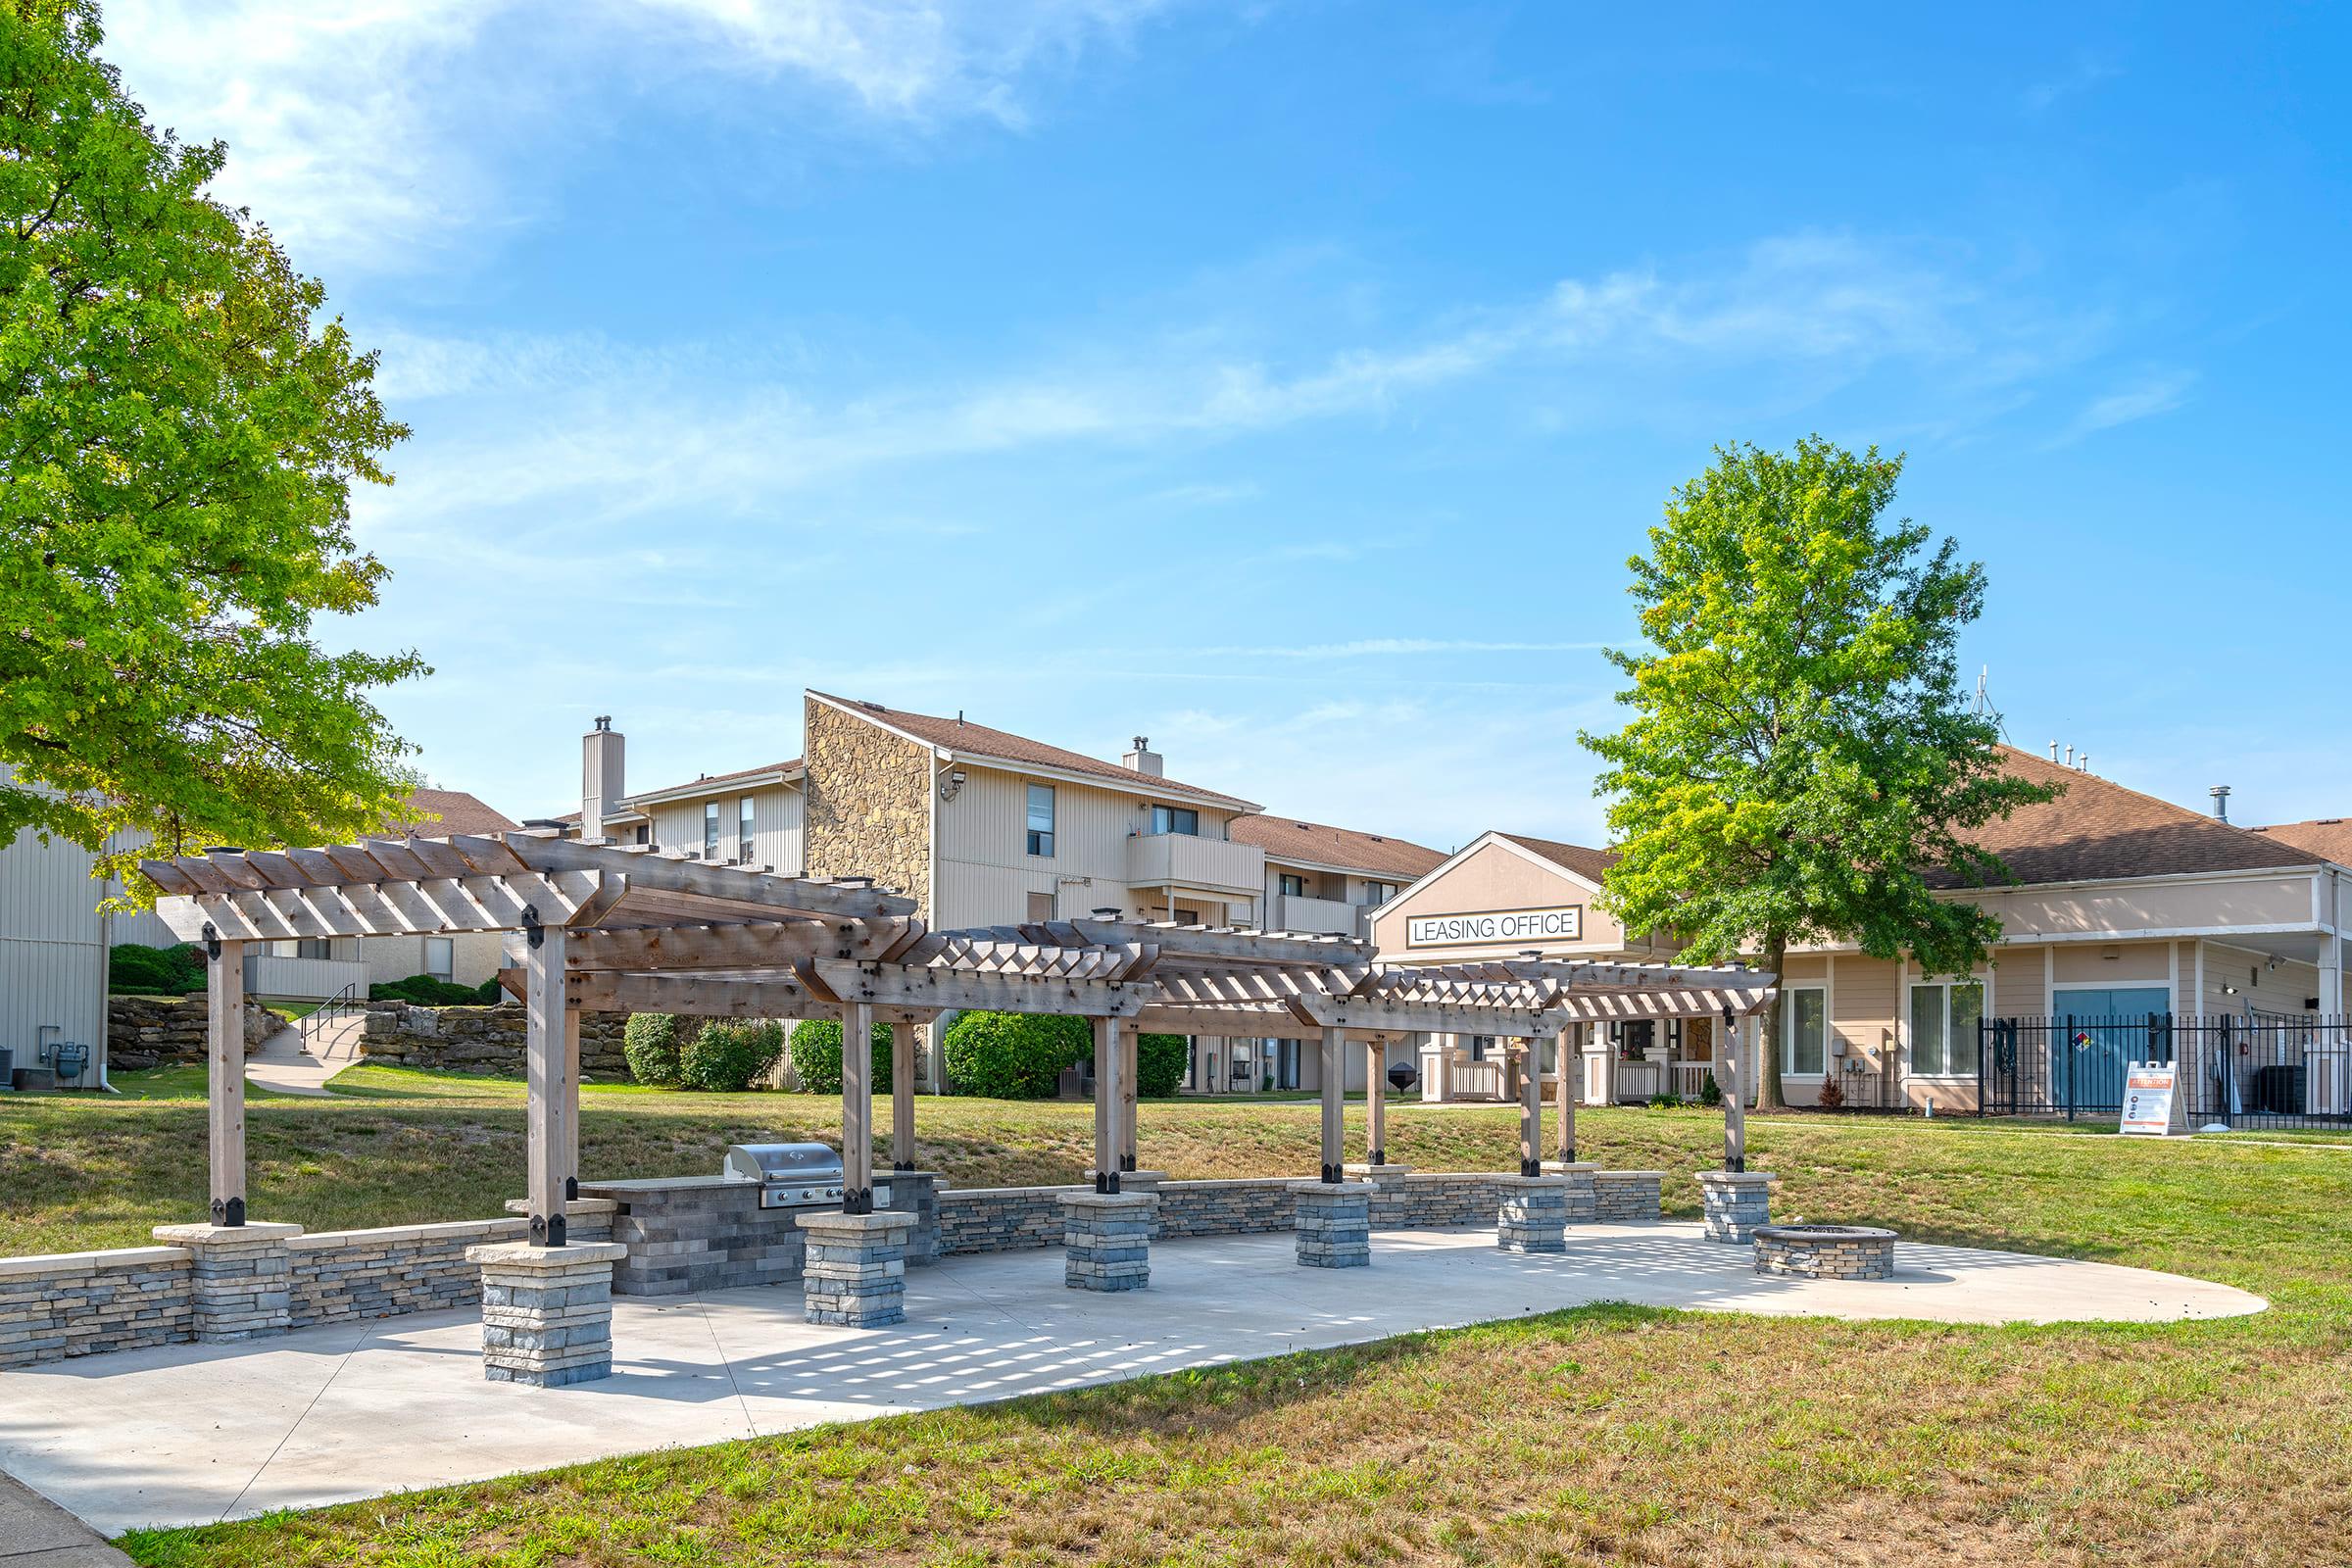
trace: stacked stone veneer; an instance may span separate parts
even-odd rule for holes
[[[165,1064],[202,1062],[208,1058],[208,1002],[202,992],[188,997],[113,996],[108,999],[107,1063],[113,1071],[142,1070]],[[285,1020],[250,999],[244,1008],[245,1049],[251,1053],[287,1024]]]
[[[1593,1172],[1594,1219],[1602,1223],[1637,1223],[1658,1221],[1662,1214],[1662,1170],[1599,1170]]]
[[[911,1215],[885,1211],[861,1214],[802,1210],[796,1222],[808,1234],[803,1283],[805,1319],[812,1324],[863,1328],[887,1326],[904,1320],[906,1247],[913,1223]]]
[[[1754,1272],[1814,1279],[1887,1280],[1893,1277],[1896,1232],[1869,1227],[1830,1226],[1764,1226],[1753,1231]]]
[[[526,1010],[516,1003],[428,1008],[403,1003],[383,1002],[368,1004],[358,1048],[369,1062],[489,1075],[519,1076],[525,1071]],[[581,1072],[584,1079],[609,1082],[625,1081],[629,1077],[622,1046],[625,1012],[583,1012],[581,1034]]]
[[[102,1251],[0,1258],[0,1368],[191,1340],[195,1306],[190,1288],[191,1253],[183,1247],[150,1247]]]
[[[920,914],[930,914],[931,751],[882,727],[891,721],[886,710],[862,718],[856,704],[845,709],[811,697],[805,700],[805,868],[810,877],[864,876],[916,899]]]
[[[1777,1178],[1773,1173],[1707,1171],[1696,1174],[1701,1194],[1705,1233],[1710,1240],[1740,1244],[1747,1243],[1756,1229],[1769,1223],[1770,1187]]]
[[[191,1255],[189,1279],[194,1340],[207,1344],[237,1343],[256,1336],[282,1332],[290,1326],[291,1269],[288,1242],[301,1233],[298,1225],[268,1223],[228,1226],[208,1224],[156,1227],[155,1238],[164,1245],[185,1247]]]
[[[807,1209],[759,1207],[759,1184],[718,1177],[582,1184],[582,1197],[612,1204],[609,1235],[628,1250],[613,1274],[613,1291],[623,1297],[662,1297],[751,1286],[787,1284],[804,1276],[808,1234],[796,1221]],[[903,1252],[906,1261],[929,1263],[940,1250],[939,1201],[932,1173],[891,1173],[888,1211],[906,1214],[910,1222]]]
[[[1158,1199],[1152,1192],[1101,1194],[1090,1191],[1062,1192],[1058,1200],[1064,1216],[1065,1284],[1072,1288],[1098,1292],[1119,1292],[1146,1288],[1150,1278],[1149,1250]]]
[[[1521,1253],[1565,1253],[1572,1178],[1565,1176],[1523,1177],[1506,1189],[1498,1208],[1496,1247],[1502,1251]]]
[[[597,1380],[611,1375],[612,1268],[623,1250],[610,1243],[541,1247],[522,1242],[474,1247],[468,1255],[481,1271],[485,1379],[552,1388]]]
[[[472,1247],[528,1241],[528,1221],[518,1218],[397,1227],[299,1236],[289,1239],[291,1326],[376,1318],[472,1305],[481,1299],[481,1273],[466,1255]],[[583,1202],[569,1205],[566,1236],[573,1243],[601,1242],[610,1239],[609,1205]]]
[[[1295,1203],[1296,1259],[1301,1266],[1329,1268],[1361,1267],[1369,1264],[1369,1206],[1372,1184],[1359,1182],[1323,1183],[1298,1182],[1293,1189]]]

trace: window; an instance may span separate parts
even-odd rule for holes
[[[1054,786],[1031,783],[1027,788],[1027,824],[1026,845],[1028,855],[1051,858],[1054,854],[1055,804]]]
[[[716,860],[719,855],[720,809],[718,803],[714,801],[706,803],[704,817],[703,858],[707,860]]]
[[[1816,1076],[1824,1073],[1827,1054],[1827,993],[1825,988],[1791,987],[1784,990],[1784,1013],[1783,1073],[1793,1076]]]
[[[1302,874],[1281,873],[1279,883],[1281,895],[1285,897],[1307,897],[1306,879]]]
[[[1984,1011],[1984,985],[1979,981],[1916,983],[1910,991],[1910,1074],[1929,1077],[1975,1076],[1980,1066],[1979,1025]]]
[[[1393,883],[1377,881],[1371,881],[1366,883],[1364,904],[1368,906],[1380,906],[1395,897],[1398,887]]]
[[[1199,816],[1197,810],[1155,805],[1152,808],[1152,835],[1175,834],[1199,836]]]
[[[739,859],[746,864],[753,863],[755,858],[755,799],[747,795],[739,800]]]
[[[454,941],[448,937],[429,937],[424,938],[424,960],[426,973],[445,982],[451,980],[454,972]]]
[[[323,960],[334,956],[331,938],[318,939],[305,938],[297,940],[295,956],[302,958]]]
[[[1175,923],[1182,925],[1198,925],[1201,923],[1200,910],[1178,907],[1173,912]]]
[[[639,845],[650,846],[651,842],[650,831],[650,824],[637,824],[634,830],[634,842]]]

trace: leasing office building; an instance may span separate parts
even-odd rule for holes
[[[603,718],[583,740],[583,808],[560,823],[584,838],[654,846],[723,863],[752,864],[802,875],[866,875],[915,898],[923,919],[939,930],[1041,922],[1113,908],[1129,918],[1362,935],[1367,911],[1443,857],[1385,836],[1262,815],[1256,803],[1167,777],[1163,760],[1141,736],[1116,763],[967,720],[913,712],[811,691],[804,697],[804,757],[644,791],[628,789],[625,739]],[[1192,1091],[1316,1086],[1313,1054],[1287,1041],[1196,1041]]]
[[[1787,1100],[1816,1104],[1832,1082],[1847,1105],[1975,1110],[1981,1087],[1999,1108],[2049,1112],[2070,1101],[2110,1105],[2120,1093],[2122,1062],[2148,1050],[2151,1019],[2209,1019],[2204,1038],[2225,1043],[2226,1103],[2251,1105],[2271,1095],[2297,1114],[2331,1116],[2350,1110],[2341,1025],[2345,921],[2352,916],[2352,839],[2337,822],[2245,829],[2023,751],[2004,750],[2005,765],[2023,777],[2065,787],[2057,800],[2022,808],[1980,835],[2017,879],[2008,887],[1945,890],[1993,913],[2003,930],[1986,960],[1969,975],[1930,975],[1909,959],[1881,959],[1836,945],[1791,953],[1785,968],[1781,1066]],[[1490,832],[1404,892],[1370,920],[1383,958],[1409,963],[1506,957],[1529,948],[1558,958],[1660,958],[1666,950],[1628,936],[1597,904],[1607,852]],[[1670,1027],[1631,1020],[1590,1031],[1580,1046],[1582,1098],[1600,1102],[1697,1093],[1713,1055],[1712,1025],[1700,1019]],[[1429,1092],[1483,1097],[1510,1091],[1476,1040],[1433,1041]],[[2292,1058],[2292,1076],[2267,1087],[2250,1076]]]

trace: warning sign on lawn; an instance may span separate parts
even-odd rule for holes
[[[2126,1135],[2162,1137],[2185,1128],[2176,1128],[2176,1117],[2180,1115],[2177,1069],[2173,1063],[2135,1062],[2127,1064],[2121,1131]]]

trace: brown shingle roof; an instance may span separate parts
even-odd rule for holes
[[[467,792],[419,788],[408,794],[405,810],[386,823],[386,832],[410,836],[443,838],[455,835],[481,835],[517,829],[520,825]],[[439,820],[425,820],[428,813]]]
[[[2341,865],[2352,866],[2352,824],[2339,816],[2300,822],[2252,827],[2248,830]]]
[[[1617,852],[1513,834],[1503,833],[1498,836],[1533,852],[1594,883],[1600,882],[1605,872],[1619,858]]]
[[[1189,797],[1241,810],[1255,810],[1254,804],[1228,795],[1135,771],[1127,767],[958,718],[946,718],[887,709],[877,704],[811,692],[815,696],[853,713],[860,713],[928,744],[974,756],[1041,766],[1102,778],[1136,793]]]
[[[795,758],[778,763],[764,764],[703,776],[676,784],[632,792],[621,798],[623,802],[640,800],[645,798],[700,789],[704,786],[721,787],[735,780],[775,772],[790,772],[803,766],[803,759]]]
[[[1380,878],[1416,879],[1444,861],[1446,854],[1405,840],[1266,814],[1236,818],[1227,829],[1233,841],[1259,846],[1271,859],[1299,861],[1364,871]]]
[[[1976,843],[1999,856],[2017,881],[2031,884],[2286,867],[2313,864],[2320,856],[2270,835],[2250,831],[2013,748],[2003,747],[2004,765],[2012,773],[2037,783],[2062,783],[2065,791],[2051,802],[2024,807],[1976,835]],[[1953,885],[1949,878],[1933,878],[1940,885]]]

